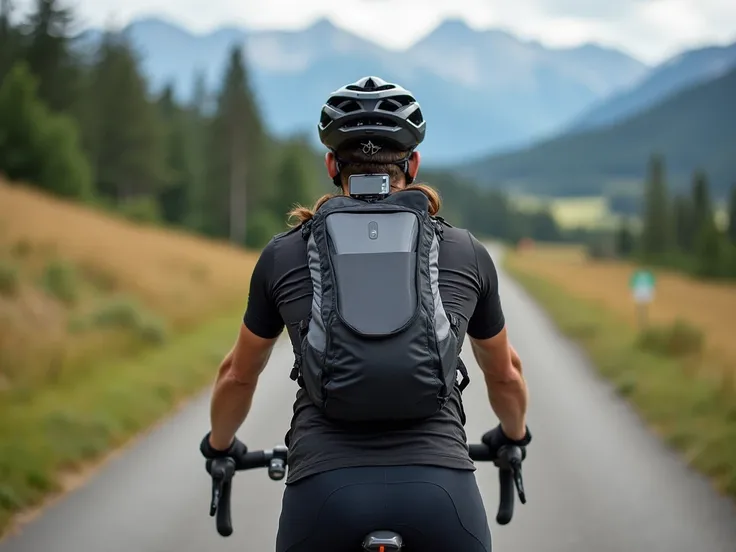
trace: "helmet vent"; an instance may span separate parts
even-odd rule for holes
[[[320,123],[323,128],[324,128],[332,122],[332,120],[328,114],[324,112],[322,112],[320,119]]]
[[[377,87],[371,88],[363,88],[359,86],[353,85],[349,85],[345,86],[345,89],[353,91],[364,92],[373,92],[391,90],[395,88],[395,85],[389,84],[385,84],[387,85],[382,85]]]
[[[361,107],[359,103],[353,99],[341,97],[333,97],[328,100],[327,104],[345,113],[348,113],[361,110]]]
[[[363,118],[359,120],[352,123],[348,123],[340,127],[343,129],[356,128],[368,126],[376,126],[381,127],[386,126],[384,121],[377,119],[367,118]]]
[[[407,95],[401,95],[388,98],[384,99],[378,104],[377,109],[385,111],[394,112],[405,106],[412,104],[415,100],[413,98]]]
[[[401,106],[398,102],[396,102],[391,99],[387,99],[389,100],[384,100],[380,101],[376,108],[385,111],[394,112],[398,110]]]
[[[422,113],[420,109],[416,109],[408,118],[408,120],[412,123],[417,126],[420,126],[424,121]]]

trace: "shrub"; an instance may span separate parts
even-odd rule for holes
[[[135,302],[125,298],[117,298],[109,301],[105,303],[92,314],[89,321],[92,328],[106,329],[110,328],[129,329],[135,329],[139,324],[142,317],[139,306]]]
[[[12,246],[11,251],[11,255],[16,258],[25,258],[29,256],[33,251],[33,246],[27,239],[21,239]]]
[[[661,355],[674,358],[680,358],[698,354],[702,352],[705,339],[702,331],[682,320],[678,320],[671,324],[663,326],[653,326],[643,331],[636,342],[639,348]]]
[[[151,197],[136,197],[130,198],[123,201],[118,205],[117,210],[126,218],[133,221],[141,223],[157,224],[161,222],[162,218],[159,206],[155,199]]]
[[[8,263],[0,261],[0,295],[11,297],[17,293],[19,287],[20,281],[17,268],[14,266]]]
[[[52,260],[47,265],[43,274],[42,283],[44,288],[48,294],[68,305],[72,305],[77,302],[79,294],[79,282],[75,268],[71,263],[60,260]]]
[[[88,329],[119,329],[133,332],[142,342],[157,345],[164,343],[168,337],[168,330],[164,321],[146,311],[135,301],[124,297],[111,300],[102,305],[86,320],[76,320],[71,327],[72,331],[82,331]]]
[[[589,259],[597,260],[606,259],[613,259],[617,257],[616,246],[611,238],[604,236],[596,236],[586,245],[586,253]]]

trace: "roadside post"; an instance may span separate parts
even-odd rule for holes
[[[632,274],[629,282],[629,286],[632,292],[633,298],[637,306],[638,321],[640,330],[644,330],[648,323],[648,312],[649,304],[653,301],[656,281],[654,276],[650,271],[639,269]]]

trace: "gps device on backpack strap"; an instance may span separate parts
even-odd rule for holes
[[[390,192],[390,176],[387,174],[357,174],[349,176],[348,185],[349,195],[354,198],[368,200],[373,200],[382,199],[388,196]]]

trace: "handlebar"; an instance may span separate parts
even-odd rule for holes
[[[272,449],[249,452],[238,458],[226,457],[207,461],[206,468],[212,477],[212,499],[210,505],[210,517],[216,517],[217,532],[224,537],[230,536],[233,532],[231,516],[231,502],[232,480],[236,472],[257,468],[267,467],[269,477],[274,481],[282,480],[286,475],[288,448],[280,444]],[[521,465],[526,455],[526,450],[516,446],[502,446],[496,455],[484,444],[469,445],[469,456],[474,461],[492,461],[499,469],[500,498],[496,521],[501,525],[507,525],[513,517],[514,505],[514,489],[518,493],[521,503],[525,504],[526,500],[521,469]]]

